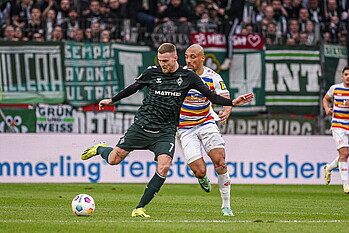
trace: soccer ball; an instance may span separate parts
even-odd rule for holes
[[[72,211],[78,216],[89,216],[93,213],[95,208],[95,204],[94,200],[90,195],[84,194],[79,194],[73,199],[72,204]]]

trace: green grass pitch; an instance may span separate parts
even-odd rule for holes
[[[131,212],[138,202],[146,185],[144,184],[14,184],[0,183],[0,232],[143,232],[211,232],[337,232],[349,232],[349,195],[344,194],[341,186],[335,185],[326,186],[310,185],[232,185],[231,202],[236,217],[223,217],[220,212],[221,202],[218,187],[214,184],[211,193],[206,193],[196,184],[165,184],[159,193],[146,208],[152,218],[131,218]],[[90,217],[79,217],[74,215],[71,210],[71,201],[78,193],[86,193],[92,196],[96,202],[96,210]]]

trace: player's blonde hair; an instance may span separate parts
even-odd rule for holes
[[[164,43],[160,45],[158,49],[158,53],[160,54],[169,53],[173,53],[177,54],[176,46],[174,44],[170,43]]]

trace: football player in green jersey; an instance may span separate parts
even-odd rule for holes
[[[158,47],[158,56],[159,66],[150,66],[138,77],[134,83],[126,88],[110,99],[104,99],[99,102],[99,108],[101,109],[133,94],[142,88],[147,87],[147,91],[142,105],[137,112],[135,116],[134,123],[130,126],[114,148],[109,147],[105,144],[99,144],[85,150],[81,156],[81,159],[85,160],[99,154],[104,159],[111,165],[116,165],[123,161],[128,154],[132,151],[146,149],[154,153],[157,164],[156,172],[147,185],[140,202],[132,212],[132,217],[151,217],[145,211],[144,207],[151,201],[160,189],[165,180],[174,155],[176,130],[179,122],[179,112],[183,101],[190,89],[197,89],[213,103],[225,106],[236,106],[244,104],[251,101],[255,97],[253,93],[242,95],[233,100],[222,97],[211,92],[208,87],[204,84],[199,76],[190,70],[180,67],[177,61],[178,57],[175,45],[168,43],[164,43]]]

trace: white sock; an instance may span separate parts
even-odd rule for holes
[[[339,156],[337,156],[336,159],[331,162],[327,168],[327,170],[331,171],[336,168],[338,167],[338,162]]]
[[[340,173],[343,186],[344,188],[347,184],[348,186],[348,166],[347,162],[338,162],[339,170]]]
[[[227,173],[226,173],[222,175],[218,175],[218,185],[220,193],[222,200],[222,208],[225,207],[229,207],[230,209],[230,179],[228,171]]]

